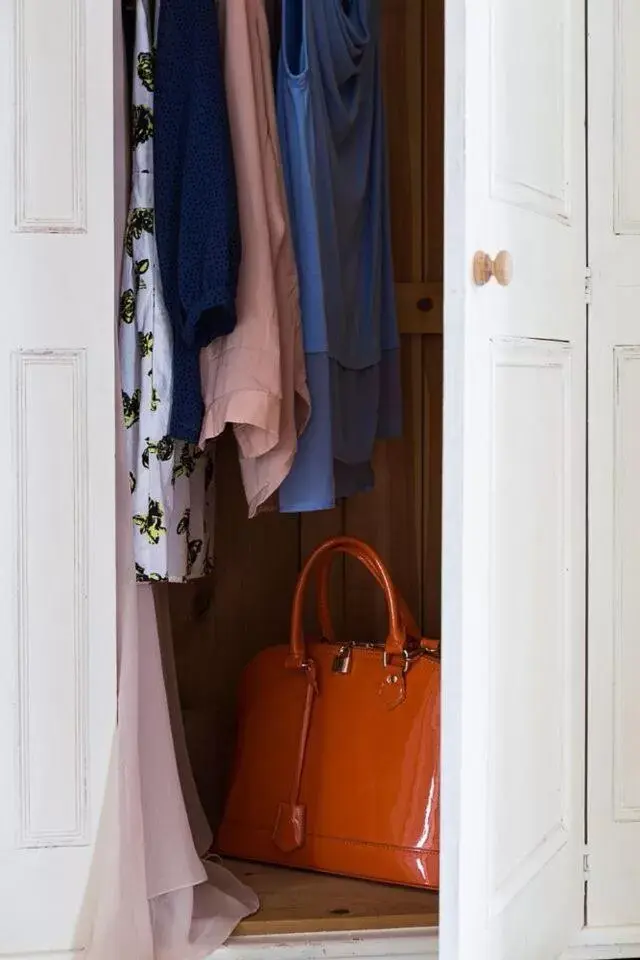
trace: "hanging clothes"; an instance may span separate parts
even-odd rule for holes
[[[170,430],[171,436],[198,443],[203,413],[199,366],[199,350],[217,337],[230,333],[235,327],[235,301],[241,252],[235,180],[221,62],[221,55],[216,10],[213,0],[172,0],[163,4],[159,14],[156,74],[155,141],[157,238],[164,293],[174,333],[174,355],[173,403]]]
[[[130,205],[125,234],[119,318],[119,346],[127,457],[133,516],[135,561],[138,581],[159,580],[181,581],[211,572],[212,546],[207,526],[213,475],[211,456],[188,444],[173,441],[169,429],[173,383],[172,330],[163,299],[155,237],[153,136],[154,132],[154,54],[150,0],[137,0],[135,45],[133,61],[131,143],[132,157]]]
[[[283,27],[278,80],[278,121],[300,283],[304,341],[312,414],[290,474],[281,487],[279,498],[281,511],[305,511],[332,507],[336,499],[373,487],[371,459],[375,439],[399,435],[401,431],[401,400],[398,335],[394,299],[379,42],[379,0],[283,0]]]
[[[151,585],[137,586],[134,571],[134,544],[130,518],[129,465],[119,385],[116,399],[116,528],[118,689],[117,727],[85,900],[81,936],[86,960],[205,960],[224,942],[240,920],[258,908],[257,897],[219,864],[204,863],[198,858],[209,838],[206,831],[194,842],[189,829],[172,742],[171,725],[164,692],[159,639]],[[125,161],[125,82],[119,0],[114,0],[115,174],[116,233],[123,236],[127,197]],[[137,0],[141,16],[147,9]]]
[[[220,21],[226,91],[237,180],[242,244],[242,256],[236,305],[238,327],[203,350],[201,356],[201,373],[205,410],[200,445],[220,435],[227,423],[233,423],[250,517],[276,492],[292,466],[298,439],[309,417],[309,396],[306,381],[297,278],[279,150],[268,25],[262,0],[229,0],[220,4]]]

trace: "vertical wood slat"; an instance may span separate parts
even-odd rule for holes
[[[423,169],[422,173],[427,192],[424,210],[423,279],[427,281],[442,281],[443,275],[444,240],[444,0],[423,0],[425,24],[424,35],[424,67],[423,80],[424,84]]]
[[[304,563],[315,547],[328,538],[336,536],[345,532],[344,504],[340,504],[332,510],[311,513],[301,516],[301,564]],[[336,637],[344,636],[345,624],[345,563],[344,556],[334,558],[331,573],[331,586],[329,596],[332,620]],[[318,635],[318,624],[316,612],[316,597],[313,588],[307,595],[305,607],[305,627],[310,635]]]
[[[421,580],[423,587],[422,627],[426,635],[439,637],[441,628],[441,547],[442,509],[442,424],[443,402],[443,335],[425,335],[422,346],[422,363],[424,383],[423,437],[424,449],[423,489],[421,498],[423,505],[423,523]],[[425,30],[424,108],[423,149],[425,181],[427,185],[427,197],[424,210],[424,279],[428,281],[443,281],[444,233],[444,0],[424,0]]]
[[[423,454],[422,449],[422,337],[418,335],[402,337],[402,367],[404,412],[404,429],[402,438],[377,444],[374,462],[376,485],[372,492],[355,497],[345,503],[346,529],[349,534],[363,539],[374,547],[388,566],[394,580],[412,610],[418,617],[421,605],[421,560],[422,520],[421,484]],[[386,634],[387,616],[383,595],[366,570],[354,561],[348,561],[346,567],[346,633],[351,639],[364,642],[383,640]]]
[[[424,383],[423,402],[423,432],[424,466],[421,499],[423,507],[423,522],[421,580],[423,591],[422,625],[426,636],[439,637],[441,628],[441,543],[442,521],[442,461],[443,439],[442,421],[443,401],[443,336],[430,335],[422,337],[422,374]]]
[[[387,0],[381,4],[382,67],[385,102],[391,200],[391,222],[395,280],[400,283],[422,280],[423,258],[422,241],[425,180],[423,168],[423,126],[424,118],[423,101],[424,25],[423,0]]]
[[[233,748],[237,686],[244,666],[264,647],[288,642],[291,603],[299,564],[300,521],[297,515],[266,514],[249,521],[234,436],[229,430],[216,445],[216,497],[214,550],[215,568],[213,577],[182,587],[171,587],[176,660],[192,762],[206,811],[214,828],[219,819]]]
[[[290,613],[299,560],[299,519],[297,515],[270,513],[252,520],[248,519],[246,501],[240,475],[235,438],[228,432],[225,438],[227,443],[219,447],[215,555],[214,640],[216,653],[216,677],[211,679],[211,699],[216,705],[220,770],[227,772],[231,758],[235,712],[235,695],[243,668],[258,652],[268,646],[288,642]]]
[[[425,0],[404,0],[382,5],[383,73],[386,106],[393,252],[396,289],[424,280],[424,222],[428,185],[424,175],[425,69]],[[420,335],[406,335],[402,338],[403,438],[377,444],[374,458],[375,488],[371,493],[353,498],[345,503],[346,532],[368,542],[379,551],[404,597],[418,616],[421,608],[421,543],[423,505],[418,477],[422,478],[423,462],[421,339]],[[367,572],[350,560],[345,569],[346,601],[346,631],[350,638],[360,641],[385,638],[386,613],[382,595]]]

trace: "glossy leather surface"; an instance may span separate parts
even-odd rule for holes
[[[294,603],[291,646],[272,647],[259,654],[246,668],[240,689],[238,741],[234,773],[218,841],[220,852],[231,856],[390,882],[436,888],[439,880],[440,746],[440,671],[438,659],[424,653],[410,660],[405,674],[402,663],[395,663],[397,641],[405,632],[392,583],[381,576],[390,609],[390,624],[395,629],[384,665],[382,648],[351,647],[348,673],[333,672],[340,645],[300,637],[300,603]],[[306,582],[305,574],[329,551],[347,547],[339,537],[316,552],[302,574],[296,601],[300,601]]]

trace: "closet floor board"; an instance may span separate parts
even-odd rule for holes
[[[229,860],[224,864],[240,879],[255,890],[262,905],[258,913],[242,922],[236,930],[234,936],[245,936],[400,928],[407,927],[436,927],[438,923],[438,897],[436,893],[414,889],[380,884],[259,864]]]

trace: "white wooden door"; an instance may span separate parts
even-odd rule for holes
[[[61,960],[83,945],[82,913],[114,727],[115,697],[114,426],[114,256],[112,11],[109,2],[4,0],[0,4],[0,312],[0,430],[4,449],[0,490],[0,954],[13,958],[54,951]]]
[[[441,960],[554,960],[564,952],[583,924],[585,609],[585,345],[585,49],[584,0],[446,0],[446,63],[445,413],[443,623],[443,832]],[[513,256],[511,285],[473,286],[472,258],[479,249],[494,255],[503,248]]]
[[[589,487],[590,551],[588,819],[589,874],[587,916],[592,939],[640,942],[640,345],[640,4],[631,0],[589,0],[589,254],[593,277],[589,327]]]

